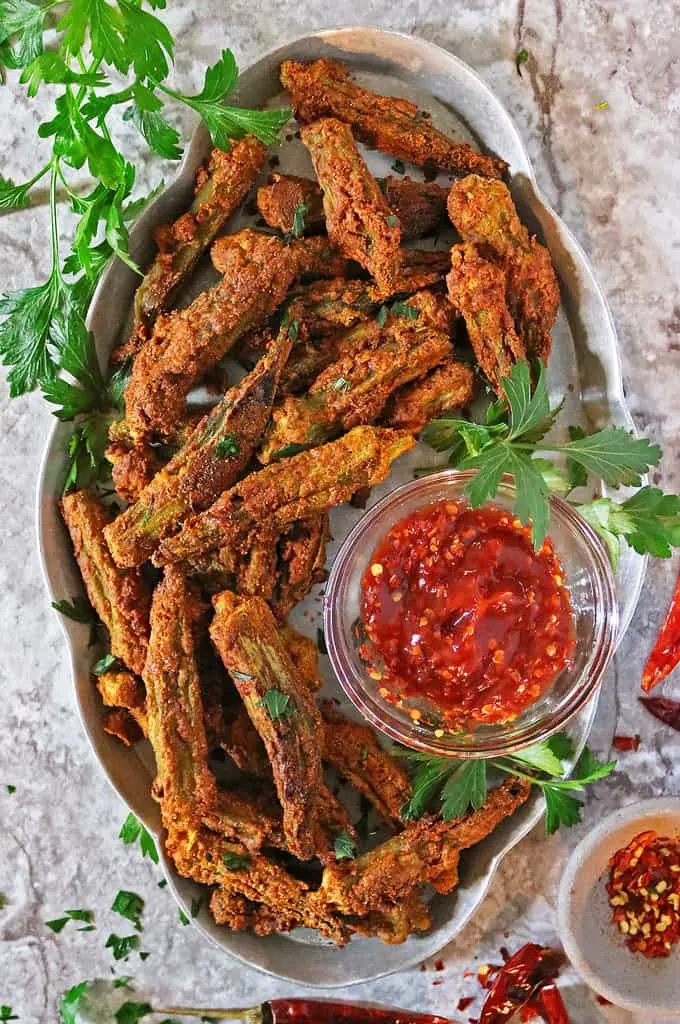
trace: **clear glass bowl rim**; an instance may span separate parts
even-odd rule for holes
[[[411,492],[423,492],[423,505],[429,504],[427,492],[448,483],[461,487],[475,476],[475,472],[446,469],[406,483],[393,490],[367,511],[349,533],[337,553],[329,575],[324,601],[323,613],[325,640],[331,666],[345,694],[370,725],[406,747],[434,755],[467,759],[499,757],[543,741],[564,728],[587,704],[597,691],[616,648],[618,631],[619,613],[612,567],[604,545],[575,507],[557,495],[550,494],[551,515],[579,539],[589,559],[596,606],[593,652],[571,686],[570,699],[559,708],[536,721],[522,724],[521,718],[503,725],[475,742],[468,740],[457,744],[454,733],[440,739],[423,729],[403,723],[386,701],[368,700],[365,693],[366,683],[355,668],[339,617],[339,605],[352,554],[381,514]],[[504,476],[500,486],[505,494],[514,494],[515,488],[511,477]],[[445,495],[440,495],[429,500],[445,500]]]

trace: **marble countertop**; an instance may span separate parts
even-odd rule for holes
[[[680,103],[680,73],[675,4],[670,0],[642,6],[633,0],[593,3],[582,0],[470,0],[456,6],[442,0],[368,0],[360,6],[339,0],[331,7],[319,0],[284,6],[277,0],[190,3],[170,2],[167,17],[178,43],[177,73],[184,85],[198,85],[199,69],[214,59],[219,46],[232,46],[243,67],[272,46],[313,29],[360,22],[417,34],[444,46],[474,66],[494,89],[515,120],[530,152],[542,189],[587,250],[613,310],[620,338],[629,404],[640,428],[664,444],[664,460],[655,479],[668,490],[680,490],[680,415],[675,374],[680,373],[680,159],[676,130]],[[82,979],[109,976],[111,959],[104,938],[121,923],[108,909],[118,889],[131,889],[146,898],[144,945],[151,957],[130,967],[138,994],[159,1004],[246,1005],[271,996],[293,994],[293,987],[264,977],[228,959],[180,922],[170,894],[157,888],[159,871],[116,838],[126,811],[98,769],[76,719],[65,643],[43,586],[37,557],[33,510],[38,463],[50,422],[49,411],[35,394],[10,401],[4,380],[0,385],[0,489],[4,496],[0,532],[0,681],[2,695],[0,761],[0,886],[7,905],[0,913],[0,1003],[11,1004],[23,1024],[55,1021],[58,994]],[[478,915],[441,955],[443,966],[410,971],[351,991],[351,996],[453,1015],[460,996],[476,994],[476,982],[463,973],[528,940],[555,943],[554,896],[566,856],[594,820],[635,798],[680,793],[680,761],[675,754],[678,736],[642,712],[636,700],[641,669],[670,595],[677,569],[674,562],[656,562],[650,569],[638,611],[603,688],[593,745],[607,752],[613,732],[642,735],[639,752],[621,755],[621,773],[589,795],[583,826],[547,839],[540,827],[506,858]],[[0,218],[0,258],[3,291],[42,281],[48,270],[46,207],[40,206]],[[29,103],[14,81],[0,91],[2,173],[25,181],[37,165],[35,127],[46,111],[46,95]],[[577,978],[567,975],[564,992],[574,1020],[581,1024],[637,1018],[598,1004]],[[67,907],[87,907],[97,912],[97,931],[51,933],[43,924]],[[140,153],[136,166],[143,186],[173,173]],[[514,55],[522,46],[531,54],[521,79],[515,70]],[[665,685],[665,692],[678,691],[678,678]]]

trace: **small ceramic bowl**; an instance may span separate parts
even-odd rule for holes
[[[620,809],[600,822],[574,850],[567,864],[560,886],[557,911],[559,932],[567,956],[587,984],[596,992],[617,1006],[633,1011],[680,1016],[680,943],[673,946],[668,957],[652,959],[628,949],[620,932],[613,921],[606,890],[609,873],[608,863],[611,856],[628,844],[636,834],[650,829],[663,836],[680,837],[680,798],[661,798],[638,802]]]
[[[402,485],[368,511],[348,536],[335,559],[327,586],[324,605],[325,639],[332,666],[348,698],[372,725],[403,745],[433,754],[466,758],[495,757],[541,741],[560,730],[586,704],[596,690],[615,650],[618,628],[618,607],[610,562],[602,543],[574,507],[552,495],[550,535],[564,570],[572,604],[576,645],[571,666],[563,669],[539,698],[512,720],[501,723],[475,725],[448,733],[427,722],[433,707],[417,698],[405,698],[401,707],[381,697],[378,684],[371,678],[360,654],[361,580],[378,542],[399,521],[417,509],[443,499],[464,500],[464,489],[475,473],[446,470]],[[507,477],[490,504],[510,510],[514,503],[515,489]],[[416,707],[421,718],[417,721],[408,713]]]

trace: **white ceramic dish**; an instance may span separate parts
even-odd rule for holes
[[[586,422],[595,427],[607,422],[634,429],[624,399],[616,337],[610,311],[584,254],[569,231],[541,199],[520,136],[500,103],[474,71],[449,53],[430,43],[397,33],[363,28],[328,31],[299,39],[268,54],[241,75],[237,100],[246,105],[283,104],[277,72],[282,59],[313,59],[326,54],[346,61],[360,80],[376,90],[413,98],[433,113],[435,123],[457,137],[502,155],[509,163],[514,197],[523,220],[548,243],[560,279],[563,305],[554,333],[555,345],[548,376],[554,394],[567,394],[566,422]],[[230,954],[267,973],[309,985],[332,987],[367,981],[409,967],[436,953],[459,933],[483,899],[500,860],[543,816],[542,802],[535,797],[464,860],[458,891],[434,901],[432,930],[397,947],[383,946],[372,940],[358,939],[341,951],[302,934],[261,938],[219,929],[204,910],[195,923],[204,934]],[[87,646],[87,628],[63,619],[71,657],[75,691],[82,722],[101,767],[123,800],[157,837],[160,833],[159,810],[149,794],[154,759],[144,744],[130,752],[101,730],[102,706],[90,678],[91,655]],[[65,448],[71,425],[55,423],[45,450],[38,489],[38,537],[48,589],[54,598],[69,597],[83,591],[57,507],[65,473]],[[151,233],[154,226],[174,219],[189,203],[195,171],[211,146],[202,128],[193,136],[176,178],[136,222],[131,239],[132,255],[143,265],[153,256]],[[138,279],[118,261],[108,268],[95,294],[88,319],[104,365],[127,317]],[[645,560],[631,551],[622,558],[617,577],[622,635],[633,614],[644,575]],[[371,501],[379,500],[389,489],[411,478],[414,465],[441,462],[441,456],[423,449],[399,462],[388,483],[374,490]],[[310,174],[312,169],[300,143],[292,137],[279,148],[280,170]],[[314,636],[321,619],[318,589],[296,611],[293,622]],[[329,548],[329,560],[361,511],[348,507],[333,511],[332,526],[337,546]],[[188,907],[197,887],[176,875],[166,860],[165,869],[176,897]],[[578,745],[584,745],[595,710],[594,702],[571,723]],[[374,173],[387,173],[391,160],[372,152],[366,156]],[[239,214],[228,225],[230,231],[246,222]],[[196,280],[205,287],[209,270]],[[331,692],[340,696],[339,687],[331,682]]]
[[[628,950],[620,933],[611,920],[612,911],[607,899],[608,862],[611,856],[629,843],[636,834],[649,829],[670,837],[680,837],[680,798],[661,798],[638,802],[620,809],[600,822],[573,851],[561,881],[558,902],[558,928],[565,951],[572,964],[591,988],[618,1006],[633,1011],[680,1016],[680,947],[676,945],[667,958],[650,959]]]

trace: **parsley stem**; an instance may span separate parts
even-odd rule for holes
[[[52,266],[52,273],[61,281],[62,279],[59,261],[58,221],[57,214],[57,185],[59,178],[59,166],[60,162],[58,157],[54,157],[51,163],[50,194],[51,240]]]

